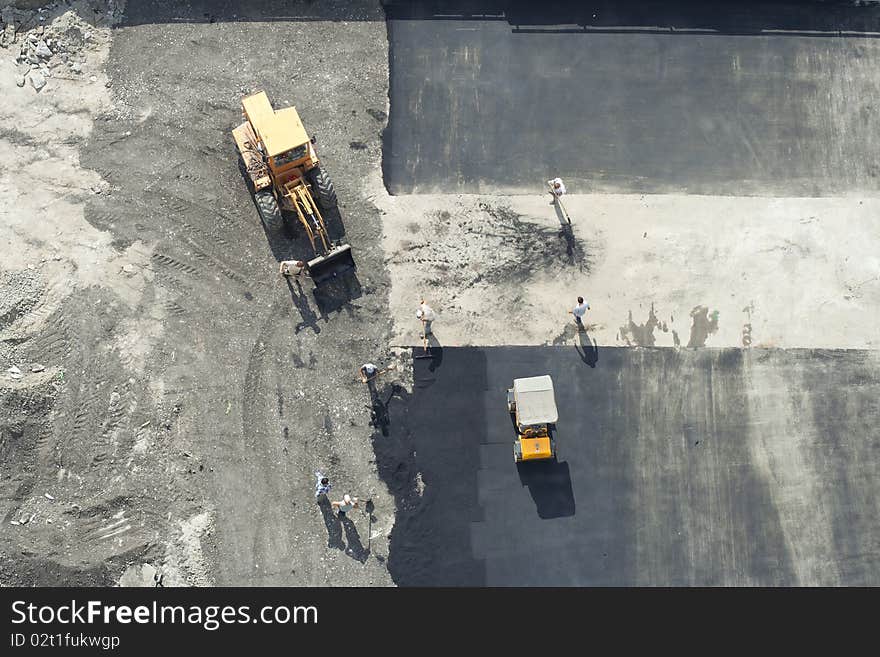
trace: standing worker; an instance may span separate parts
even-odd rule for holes
[[[547,181],[547,185],[551,188],[549,192],[553,198],[550,204],[553,205],[561,196],[566,194],[566,188],[561,178],[557,177]]]
[[[579,330],[585,330],[583,322],[583,318],[585,315],[586,311],[590,309],[589,304],[585,302],[583,297],[579,296],[577,299],[577,304],[569,313],[573,315]]]
[[[432,334],[432,323],[436,318],[436,314],[432,308],[428,305],[424,299],[422,299],[419,307],[416,313],[416,317],[423,323],[423,332],[424,338]]]
[[[322,498],[326,498],[327,494],[331,489],[332,485],[327,477],[319,471],[315,471],[315,475],[317,479],[315,487],[315,498],[320,502]]]

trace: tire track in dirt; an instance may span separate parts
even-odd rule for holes
[[[288,552],[291,542],[289,534],[290,512],[282,500],[288,499],[285,483],[289,480],[285,461],[279,457],[279,445],[269,424],[267,400],[272,398],[271,391],[266,389],[265,382],[272,377],[267,369],[273,360],[266,355],[272,352],[272,339],[278,328],[278,318],[282,311],[282,301],[276,301],[264,315],[247,361],[242,389],[241,436],[234,453],[238,467],[229,470],[225,483],[231,504],[219,510],[223,522],[218,525],[225,538],[224,544],[232,553],[225,558],[235,583],[247,582],[254,586],[276,584],[289,568]]]

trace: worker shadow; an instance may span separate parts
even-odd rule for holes
[[[322,318],[326,319],[327,315],[345,308],[351,312],[357,309],[351,302],[361,297],[363,293],[362,287],[354,271],[349,271],[329,281],[323,283],[313,291],[313,295]]]
[[[578,244],[576,240],[571,226],[563,226],[560,230],[559,235],[565,242],[565,249],[569,264],[573,265],[577,264],[579,255],[578,248]]]
[[[571,481],[569,467],[567,462],[559,462],[554,459],[518,462],[517,467],[521,485],[527,487],[535,504],[538,516],[542,519],[549,519],[573,516],[575,512],[575,503]]]
[[[444,348],[437,338],[432,334],[428,337],[427,346],[424,342],[416,346],[412,347],[413,381],[414,386],[418,388],[428,388],[437,380],[439,369],[443,363],[444,353]]]
[[[389,405],[392,399],[396,396],[400,396],[404,389],[397,383],[393,383],[389,386],[385,386],[382,390],[378,389],[374,380],[372,380],[367,383],[370,394],[370,404],[369,408],[371,413],[370,425],[381,432],[382,436],[388,436],[391,422],[389,411]]]
[[[570,264],[576,264],[578,254],[578,245],[574,235],[573,228],[569,217],[558,202],[553,204],[555,212],[560,225],[558,236],[565,241],[565,250]]]
[[[369,548],[365,547],[362,542],[355,524],[347,514],[338,519],[344,530],[347,545],[344,553],[363,564],[368,559],[370,552]]]
[[[577,341],[575,348],[582,361],[591,368],[595,368],[599,358],[598,343],[589,336],[588,329],[578,330]]]
[[[313,330],[315,334],[319,334],[321,329],[318,323],[319,317],[312,309],[309,303],[308,297],[303,289],[300,277],[294,276],[286,276],[285,279],[294,305],[300,313],[302,319],[294,326],[294,333],[297,334],[308,327]]]
[[[435,334],[432,333],[428,335],[427,344],[423,343],[421,349],[417,347],[414,357],[427,362],[427,368],[429,372],[433,373],[437,371],[442,364],[443,358],[443,346],[437,338]]]
[[[338,517],[333,511],[331,503],[326,496],[321,496],[318,502],[328,534],[328,547],[334,549],[345,550],[346,546],[343,540],[343,528]]]

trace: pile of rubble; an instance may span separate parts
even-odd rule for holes
[[[95,41],[98,34],[97,25],[112,22],[118,11],[117,2],[111,1],[104,3],[103,12],[94,7],[95,3],[80,3],[58,2],[33,10],[23,9],[7,6],[0,13],[0,47],[12,53],[17,67],[17,85],[22,88],[28,80],[37,92],[45,87],[49,78],[75,79],[83,75],[87,66],[86,52]],[[98,16],[100,21],[93,25],[83,19],[80,11],[94,22]]]

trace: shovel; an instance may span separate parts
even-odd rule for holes
[[[551,192],[554,196],[555,200],[559,205],[566,220],[570,227],[571,224],[570,216],[561,199],[561,195],[556,195],[553,186],[548,183],[548,186]]]
[[[430,358],[434,357],[429,353],[428,348],[428,344],[427,335],[423,335],[423,348],[424,350],[422,354],[418,354],[413,357],[417,359]]]

